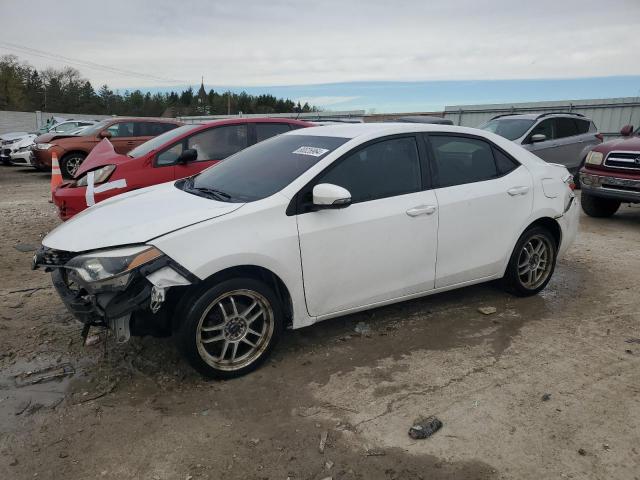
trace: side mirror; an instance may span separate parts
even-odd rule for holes
[[[194,161],[197,159],[197,151],[194,149],[185,149],[178,157],[175,162],[179,164],[184,164],[189,162]]]
[[[531,138],[531,142],[534,143],[536,143],[546,141],[547,138],[545,134],[534,134]]]
[[[313,189],[313,206],[317,209],[332,209],[345,208],[351,204],[351,193],[346,189],[337,185],[326,183],[316,185]]]
[[[620,134],[625,137],[630,136],[632,135],[633,131],[633,126],[631,125],[624,125],[620,131]]]
[[[98,138],[105,138],[110,139],[112,136],[111,132],[108,131],[108,130],[104,130],[100,132],[98,136],[100,137]]]

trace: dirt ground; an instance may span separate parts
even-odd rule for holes
[[[326,479],[640,479],[640,207],[624,206],[612,220],[583,217],[578,240],[558,266],[553,280],[542,294],[525,300],[509,296],[493,285],[482,285],[325,322],[305,329],[288,332],[269,363],[247,377],[227,382],[204,381],[180,359],[170,339],[141,338],[117,347],[109,339],[88,347],[82,345],[79,325],[64,309],[44,272],[29,270],[32,252],[44,234],[59,223],[48,198],[48,176],[24,169],[0,166],[0,479]],[[431,438],[413,441],[406,432],[417,418],[435,414],[445,425]],[[478,307],[495,306],[497,313],[483,316]],[[364,322],[369,332],[355,333],[357,323]],[[326,434],[326,445],[322,453],[319,444]],[[45,375],[62,376],[50,381]]]

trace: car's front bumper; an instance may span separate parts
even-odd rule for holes
[[[11,154],[10,159],[10,164],[17,166],[33,166],[33,154],[31,150],[30,150],[16,152]]]
[[[127,341],[131,335],[141,331],[151,333],[158,330],[167,330],[167,310],[162,308],[167,290],[190,285],[199,281],[196,277],[165,255],[128,272],[130,276],[126,284],[98,287],[94,284],[85,282],[77,275],[69,275],[70,270],[64,266],[77,254],[41,247],[34,257],[33,268],[44,267],[46,271],[51,271],[53,284],[68,311],[87,327],[92,326],[107,327],[114,331],[119,342]],[[137,326],[131,333],[132,323]]]
[[[584,193],[594,196],[618,200],[623,202],[640,203],[640,179],[624,178],[614,176],[593,174],[583,170],[580,174],[581,188]]]

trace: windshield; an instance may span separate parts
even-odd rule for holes
[[[88,127],[82,131],[82,135],[96,135],[101,131],[108,126],[111,121],[112,120],[104,120]]]
[[[491,120],[478,128],[480,128],[497,134],[511,140],[519,138],[534,124],[535,120],[529,119],[516,119],[503,118]]]
[[[292,135],[284,134],[267,140],[234,154],[218,164],[202,172],[198,175],[176,183],[177,187],[194,194],[231,202],[248,202],[265,198],[281,190],[331,152],[349,140],[345,138],[304,135]]]
[[[150,152],[159,148],[166,143],[170,142],[180,136],[202,126],[198,124],[193,124],[191,125],[184,125],[168,131],[155,137],[133,149],[127,154],[129,157],[138,158],[147,154]]]

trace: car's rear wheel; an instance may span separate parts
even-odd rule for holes
[[[240,376],[254,370],[266,359],[277,342],[281,333],[283,324],[283,313],[281,303],[271,288],[261,281],[250,278],[237,278],[224,281],[200,291],[181,303],[185,306],[179,308],[176,328],[174,336],[179,349],[194,368],[207,377],[224,379]]]
[[[557,253],[557,246],[556,241],[548,229],[540,226],[534,226],[525,231],[518,241],[511,256],[503,281],[505,288],[512,293],[519,296],[528,296],[536,294],[546,287],[551,278],[555,268]]]
[[[68,179],[72,179],[80,166],[86,157],[86,155],[81,153],[71,153],[64,156],[60,161],[60,168],[63,178]]]
[[[600,218],[613,216],[620,206],[621,202],[617,200],[599,197],[587,194],[583,191],[581,198],[581,205],[584,212],[591,217],[600,217]]]

